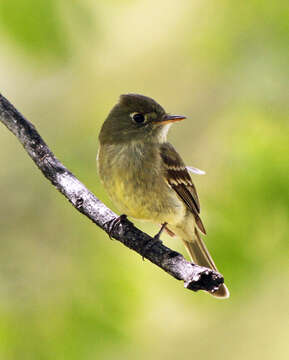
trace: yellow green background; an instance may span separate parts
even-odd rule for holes
[[[201,200],[202,216],[208,232],[206,242],[231,292],[230,300],[217,300],[205,293],[194,293],[184,289],[182,284],[106,235],[72,207],[45,179],[13,136],[0,124],[0,360],[19,360],[166,359],[279,360],[288,358],[288,247],[289,219],[288,24],[288,4],[284,1],[174,0],[158,1],[0,0],[0,90],[37,128],[58,158],[97,196],[116,211],[99,182],[96,171],[97,137],[101,124],[121,93],[135,92],[153,97],[171,113],[184,114],[189,119],[172,127],[169,137],[187,163],[205,170],[206,176],[193,176]],[[179,241],[165,237],[163,241],[171,247],[185,253]],[[153,235],[158,227],[135,222],[145,231]]]

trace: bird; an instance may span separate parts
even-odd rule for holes
[[[186,118],[185,116],[168,114],[162,106],[150,97],[138,94],[130,93],[119,96],[119,100],[109,113],[102,126],[99,135],[99,145],[97,157],[98,174],[103,185],[112,201],[123,214],[135,219],[150,221],[162,225],[161,229],[157,235],[157,239],[165,228],[171,236],[175,235],[181,239],[192,261],[197,264],[217,271],[216,266],[199,233],[206,234],[206,230],[200,217],[200,205],[199,198],[188,169],[181,157],[175,149],[167,140],[167,135],[171,125]],[[221,284],[217,291],[207,291],[216,298],[229,298],[229,290],[225,284]]]

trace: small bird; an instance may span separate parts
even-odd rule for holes
[[[171,125],[186,118],[185,116],[169,114],[152,98],[136,94],[126,94],[120,96],[119,102],[115,105],[104,122],[99,135],[99,149],[97,159],[99,175],[102,182],[112,200],[122,213],[136,219],[148,220],[163,225],[157,236],[157,239],[164,228],[171,236],[176,235],[181,239],[193,262],[217,271],[216,266],[205,245],[201,238],[200,233],[207,234],[200,216],[200,205],[197,193],[188,170],[180,156],[171,144],[167,140],[167,134]],[[223,283],[216,292],[208,292],[217,298],[229,298],[229,291]]]

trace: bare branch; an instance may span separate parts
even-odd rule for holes
[[[0,94],[0,119],[7,127],[19,140],[29,155],[44,175],[70,202],[77,210],[86,216],[105,231],[109,233],[109,222],[118,216],[108,208],[98,199],[54,156],[33,125],[22,116],[13,106],[9,101]],[[182,255],[166,247],[160,242],[153,242],[153,238],[138,229],[128,220],[123,218],[112,230],[111,236],[164,270],[177,279],[184,281],[186,288],[196,291],[199,290],[205,290],[210,291],[218,289],[219,285],[224,281],[223,277],[219,273],[207,268],[196,265],[186,261]]]

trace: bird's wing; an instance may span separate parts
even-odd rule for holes
[[[190,166],[186,166],[186,168],[188,171],[198,175],[205,175],[206,173],[206,172],[202,170],[195,167]]]
[[[207,233],[202,222],[199,216],[200,210],[200,205],[199,200],[196,189],[189,174],[185,165],[183,161],[172,145],[168,143],[163,143],[160,147],[160,154],[163,161],[164,171],[166,180],[168,184],[178,195],[184,202],[188,208],[194,216],[197,225],[200,230],[205,234]]]

